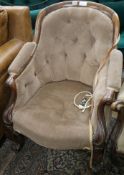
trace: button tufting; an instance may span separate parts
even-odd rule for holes
[[[84,53],[83,56],[84,60],[86,57],[86,53]]]
[[[91,36],[91,45],[93,46],[96,41],[96,40],[92,34]]]
[[[34,73],[35,77],[37,74],[35,71]]]
[[[86,58],[86,53],[82,53],[81,55],[81,59],[83,63],[84,63],[84,62]]]
[[[67,23],[71,23],[71,20],[69,19],[68,18]]]
[[[46,60],[46,63],[49,64],[49,60]]]
[[[57,35],[55,38],[57,41],[59,39]]]
[[[25,83],[25,87],[30,86],[28,85],[32,84],[32,81],[28,81],[30,82]]]
[[[65,58],[65,62],[66,60],[68,55],[66,54],[68,53],[64,53]]]
[[[75,43],[77,43],[78,39],[76,36],[75,38],[71,40]]]
[[[67,54],[67,53],[64,53],[65,57],[69,56]]]

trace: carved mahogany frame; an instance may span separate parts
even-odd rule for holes
[[[111,104],[115,95],[115,92],[112,90],[107,90],[107,92],[105,96],[101,100],[98,107],[98,118],[97,129],[93,137],[94,153],[99,152],[99,150],[103,153],[104,146],[105,142],[106,134],[106,126],[104,112],[104,108],[106,104]],[[12,131],[12,133],[14,133],[13,129],[12,116],[13,109],[16,101],[17,96],[16,81],[15,83],[16,78],[20,75],[17,75],[13,73],[14,74],[11,74],[7,81],[7,83],[11,90],[11,97],[5,111],[3,118],[4,123],[6,128]],[[49,7],[42,10],[41,11],[39,14],[36,22],[35,33],[33,41],[37,43],[39,42],[40,33],[42,26],[42,22],[45,16],[51,12],[55,10],[57,10],[64,7],[80,6],[79,2],[78,0],[76,5],[70,1],[66,1],[64,2],[58,3],[54,5],[49,6]],[[112,19],[114,28],[113,41],[113,46],[119,35],[119,20],[117,15],[114,11],[107,7],[101,4],[99,4],[92,2],[87,2],[87,7],[92,7],[90,8],[98,9],[102,11]]]
[[[113,102],[111,106],[112,110],[117,112],[118,114],[117,118],[115,119],[114,120],[114,124],[112,128],[110,125],[111,130],[110,131],[108,134],[108,141],[107,139],[109,147],[110,148],[108,148],[111,155],[111,158],[115,158],[113,157],[116,156],[117,148],[117,143],[120,135],[121,135],[124,125],[124,100],[115,100],[117,101]],[[122,156],[124,156],[124,153],[118,153]]]
[[[15,80],[16,76],[15,74],[11,74],[7,80],[7,82],[6,82],[9,87],[10,87],[11,93],[10,99],[8,103],[7,110],[5,110],[3,118],[4,124],[8,127],[12,125],[12,111],[14,107],[16,100],[17,96],[17,92]]]
[[[105,150],[106,152],[106,139],[108,135],[108,130],[106,126],[105,113],[104,114],[105,106],[107,105],[111,106],[111,105],[114,101],[116,97],[117,93],[112,89],[107,89],[106,94],[100,102],[98,107],[97,116],[97,128],[95,134],[94,132],[93,141],[93,169],[95,173],[101,172],[101,168],[102,170],[105,166],[106,162]]]

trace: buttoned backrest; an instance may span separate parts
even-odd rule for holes
[[[108,50],[112,47],[114,38],[114,32],[116,31],[113,26],[114,26],[112,21],[108,14],[105,13],[101,10],[92,7],[95,3],[90,7],[68,6],[68,1],[66,7],[66,3],[67,2],[56,4],[57,9],[54,5],[46,9],[41,11],[37,20],[37,24],[35,30],[35,34],[34,41],[37,45],[35,52],[30,62],[22,73],[16,81],[18,92],[21,96],[18,100],[18,105],[23,102],[24,103],[31,98],[34,93],[41,87],[48,83],[55,81],[70,80],[79,81],[90,86],[94,86],[93,85],[94,78],[102,60],[105,58],[108,53]],[[18,85],[20,80],[21,78],[21,86]],[[60,6],[65,4],[65,7]],[[101,5],[103,9],[103,5]]]
[[[59,81],[67,79],[72,80],[80,81],[88,85],[92,85],[94,78],[96,72],[99,66],[101,60],[105,57],[108,50],[112,47],[113,33],[113,24],[111,19],[107,15],[96,9],[88,7],[67,7],[60,9],[56,10],[50,13],[43,19],[40,35],[38,46],[35,57],[35,67],[39,80],[44,82]]]

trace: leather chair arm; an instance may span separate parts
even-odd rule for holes
[[[30,13],[29,7],[23,6],[4,6],[3,9],[5,9],[7,11],[9,20],[8,27],[9,32],[8,34],[9,40],[13,38],[18,38],[16,39],[22,40],[26,42],[27,41],[32,41],[33,34],[32,33],[32,29]]]
[[[15,39],[13,39],[7,42],[3,45],[0,47],[0,75],[3,75],[3,72],[4,74],[10,64],[16,56],[24,43],[25,42],[20,41],[22,40]]]

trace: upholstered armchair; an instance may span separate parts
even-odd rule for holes
[[[10,93],[8,88],[6,87],[5,82],[8,76],[7,69],[10,64],[16,56],[21,48],[24,44],[25,42],[33,40],[32,39],[32,31],[30,15],[28,7],[8,7],[6,6],[2,7],[1,5],[0,10],[0,139],[3,135],[2,115],[2,114],[7,102],[8,102]]]
[[[118,92],[121,86],[122,62],[122,54],[116,47],[119,35],[119,22],[117,14],[109,8],[103,5],[91,2],[77,1],[66,1],[61,3],[55,4],[41,11],[37,19],[33,42],[27,42],[20,51],[16,58],[10,66],[8,72],[10,76],[7,81],[7,83],[11,90],[11,97],[8,105],[3,117],[6,129],[12,133],[14,138],[17,142],[21,140],[16,138],[24,135],[38,144],[49,148],[60,149],[89,149],[94,159],[97,154],[102,153],[105,145],[106,135],[107,131],[106,126],[106,121],[109,121],[109,115],[105,115],[104,110],[106,104],[110,106],[114,99],[115,94]]]

